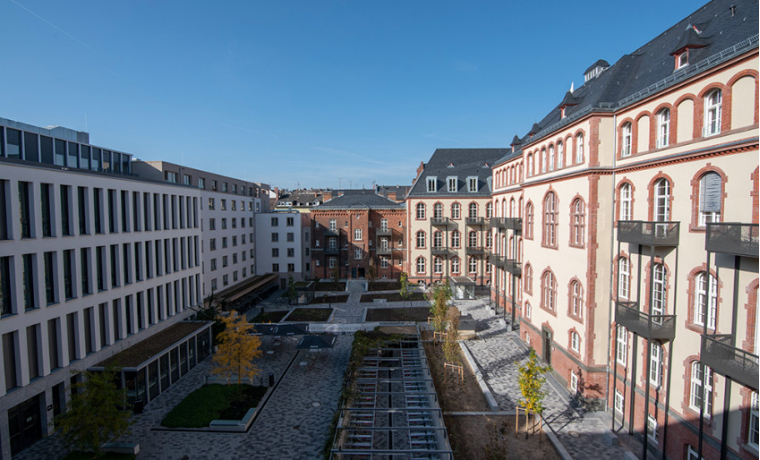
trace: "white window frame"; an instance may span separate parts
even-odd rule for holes
[[[562,169],[564,166],[564,144],[561,140],[557,144],[557,169]]]
[[[572,332],[571,333],[571,349],[576,352],[580,352],[580,337],[578,333],[574,331]]]
[[[455,256],[451,261],[451,269],[452,273],[460,273],[461,265],[460,258]]]
[[[553,171],[555,168],[555,149],[553,144],[549,146],[549,160],[548,167],[549,171]]]
[[[758,396],[758,392],[752,392],[751,398],[747,436],[748,434],[747,444],[757,450],[758,450],[758,431],[760,424],[760,401]]]
[[[582,164],[584,161],[584,136],[582,132],[576,136],[576,164]]]
[[[720,181],[720,191],[722,191],[723,184],[722,183],[722,179],[718,173],[712,171],[705,174],[700,178],[699,193],[699,207],[698,211],[699,215],[699,220],[698,225],[701,227],[705,227],[707,223],[721,222],[721,211],[703,211],[703,205],[704,195],[703,190],[705,186],[705,182],[711,177],[717,177],[717,180]]]
[[[443,247],[443,235],[441,231],[435,231],[433,234],[433,247],[435,248],[439,248]]]
[[[460,203],[453,203],[451,206],[451,215],[452,219],[460,219],[461,217],[461,207]]]
[[[657,125],[656,144],[657,148],[663,148],[668,146],[669,144],[670,110],[666,108],[661,110],[657,114]]]
[[[382,269],[388,268],[389,265],[388,258],[384,256],[381,256],[381,268],[384,268]]]
[[[491,218],[493,215],[493,203],[489,201],[486,205],[486,218]]]
[[[443,217],[443,205],[440,203],[435,203],[434,206],[434,213],[433,218],[436,219],[442,219]]]
[[[416,218],[420,220],[424,220],[426,217],[426,207],[424,203],[418,203],[416,207]]]
[[[363,236],[362,233],[362,229],[354,229],[354,240],[357,241],[361,241]]]
[[[478,189],[478,178],[476,177],[471,176],[470,178],[469,176],[467,180],[468,184],[468,191],[471,193],[477,193]]]
[[[629,121],[622,126],[622,141],[621,158],[629,157],[632,153],[632,125]]]
[[[617,337],[616,336],[617,344],[616,359],[618,363],[625,367],[627,364],[628,340],[628,332],[626,328],[622,326],[618,326]]]
[[[461,234],[458,230],[454,230],[451,234],[451,247],[454,248],[459,248],[461,245]]]
[[[620,188],[620,220],[626,221],[628,220],[632,220],[632,186],[628,183],[623,183]]]
[[[576,373],[572,370],[571,369],[570,387],[571,389],[574,393],[578,391],[578,377]]]
[[[416,237],[417,247],[420,248],[425,248],[426,236],[425,232],[421,230],[420,230],[416,233]]]
[[[703,396],[706,396],[705,400],[704,413],[705,418],[710,418],[712,409],[712,397],[713,393],[712,382],[712,371],[708,366],[704,366],[698,361],[693,361],[691,371],[691,381],[689,399],[689,407],[696,412],[700,412],[700,406],[703,400]]]
[[[428,193],[436,193],[437,191],[437,177],[433,176],[429,177],[427,177],[426,182],[426,189]]]
[[[421,256],[416,259],[416,263],[417,273],[425,273],[426,271],[426,263],[424,257]]]
[[[662,347],[654,342],[650,344],[651,349],[650,362],[650,383],[658,388],[661,386],[662,382],[663,362],[662,359]]]
[[[448,176],[447,179],[447,191],[450,193],[456,193],[458,190],[457,191],[458,177],[456,176]]]
[[[471,256],[469,259],[469,273],[477,273],[477,260],[476,258]]]
[[[626,257],[621,257],[618,262],[618,298],[628,299],[630,294],[630,260]]]
[[[355,260],[359,260],[363,258],[363,249],[358,247],[356,248],[355,249],[354,258]]]
[[[694,283],[694,314],[693,323],[699,326],[704,326],[703,318],[707,304],[707,272],[703,271],[697,274]],[[707,310],[707,329],[715,330],[716,325],[717,307],[717,297],[718,283],[716,278],[711,274],[709,275],[710,285],[710,292],[709,307]]]
[[[623,394],[617,389],[615,389],[615,396],[614,403],[615,411],[621,414],[625,413],[624,412],[624,405],[625,399]]]
[[[442,274],[443,270],[443,262],[441,257],[435,257],[434,260],[434,273],[437,274]]]
[[[329,222],[329,230],[332,231],[337,231],[337,224],[336,219],[330,219]]]
[[[335,257],[330,257],[329,260],[329,268],[332,269],[337,267],[337,258]]]
[[[664,265],[665,264],[656,263],[654,267],[654,278],[653,295],[650,314],[653,315],[665,315],[667,308],[667,270]],[[656,318],[652,320],[660,325],[661,319]]]
[[[661,178],[655,184],[655,204],[654,220],[657,222],[667,222],[670,218],[670,192],[671,190],[670,183],[667,179]]]
[[[721,132],[722,102],[722,90],[716,89],[707,94],[704,99],[704,108],[705,106],[704,119],[703,136],[706,137],[716,135]]]
[[[647,428],[648,426],[647,434],[648,438],[652,443],[657,444],[659,440],[658,427],[658,423],[656,418],[650,414],[648,414],[647,421]]]
[[[541,151],[541,156],[543,160],[541,167],[541,172],[544,173],[547,171],[548,160],[548,156],[547,149],[544,147]]]

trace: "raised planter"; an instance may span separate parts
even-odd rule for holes
[[[209,425],[210,431],[233,432],[246,432],[252,423],[256,412],[256,408],[250,408],[241,420],[213,420]]]
[[[130,455],[137,455],[140,451],[140,445],[137,443],[115,442],[109,442],[103,444],[101,448],[103,452],[119,454]]]

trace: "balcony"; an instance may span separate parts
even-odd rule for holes
[[[615,315],[615,320],[617,324],[625,327],[630,331],[648,340],[656,339],[659,340],[673,340],[675,336],[676,315],[651,315],[643,312],[638,309],[638,302],[616,302]]]
[[[475,255],[482,255],[486,253],[486,251],[483,247],[477,246],[469,246],[465,247],[465,252],[466,254]]]
[[[504,228],[511,229],[517,231],[521,231],[522,229],[522,218],[504,218],[504,223],[506,227]]]
[[[391,255],[392,253],[392,248],[388,246],[384,247],[377,247],[376,252],[379,255]]]
[[[505,267],[505,259],[502,257],[498,255],[490,255],[489,258],[489,262],[490,264],[498,267],[503,268]]]
[[[339,231],[336,227],[336,229],[330,229],[329,227],[325,227],[323,230],[323,235],[326,236],[333,236],[331,237],[339,236]]]
[[[522,272],[521,263],[513,259],[506,259],[505,262],[505,267],[504,265],[505,270],[513,275],[517,276],[521,276]]]
[[[388,228],[379,228],[374,232],[376,232],[376,236],[380,237],[381,236],[388,237],[392,236],[392,230]]]
[[[730,254],[755,258],[758,258],[758,224],[724,223],[707,223],[706,233],[705,250],[712,252]]]
[[[443,217],[439,218],[432,218],[430,223],[434,226],[441,226],[446,227],[451,226],[455,226],[455,223],[448,218]]]
[[[678,246],[679,242],[679,236],[680,222],[674,222],[629,221],[618,221],[618,241],[620,242],[651,246]]]
[[[756,391],[758,390],[759,369],[758,364],[758,356],[731,345],[731,335],[702,335],[700,359],[703,364],[707,365],[716,372]]]
[[[451,253],[451,249],[447,247],[432,247],[431,250],[432,255],[440,255],[447,256]]]
[[[499,217],[494,217],[490,218],[490,223],[491,227],[495,228],[506,229],[506,223],[503,221],[506,219]]]
[[[481,217],[467,217],[466,220],[466,225],[471,226],[477,227],[478,226],[482,227],[483,226],[488,225],[488,223],[485,218]]]
[[[324,254],[329,255],[338,255],[340,251],[339,248],[335,247],[328,247],[324,249]]]

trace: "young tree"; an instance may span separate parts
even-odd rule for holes
[[[432,290],[432,297],[431,314],[433,318],[433,327],[435,331],[441,333],[445,331],[447,323],[447,318],[449,303],[452,297],[452,292],[450,287],[447,283],[445,284],[436,285]]]
[[[126,390],[119,390],[115,384],[115,380],[118,374],[118,369],[109,368],[102,372],[87,372],[79,371],[75,373],[83,378],[73,385],[71,399],[67,405],[67,411],[55,418],[55,426],[60,429],[64,441],[68,446],[77,450],[94,453],[96,458],[101,456],[101,446],[127,433],[129,428],[131,411],[124,409],[126,398]]]
[[[296,290],[295,285],[294,279],[292,275],[289,275],[288,280],[288,287],[286,293],[290,303],[291,304],[295,303],[296,300],[298,295]]]
[[[261,342],[258,336],[252,335],[253,325],[247,322],[246,316],[238,316],[237,312],[232,312],[228,317],[222,318],[226,329],[217,336],[218,344],[218,350],[213,359],[214,366],[212,374],[220,374],[228,379],[237,375],[238,390],[243,378],[251,379],[260,373],[260,368],[252,361],[256,358],[260,357],[262,353],[259,349]]]
[[[340,278],[340,272],[337,266],[331,270],[331,278],[334,283],[335,283],[339,282]]]
[[[456,315],[448,315],[447,321],[448,327],[445,332],[443,345],[444,361],[453,364],[460,364],[459,343],[458,345],[459,333],[458,329],[459,321],[458,311]],[[453,308],[450,311],[452,312],[457,309]]]
[[[409,287],[408,276],[404,271],[400,275],[400,281],[401,287],[399,293],[402,298],[405,299],[410,295]]]
[[[539,366],[538,359],[535,350],[531,348],[528,363],[519,367],[519,374],[518,381],[524,400],[519,402],[520,406],[524,407],[527,412],[541,414],[544,409],[542,402],[548,392],[542,388],[546,380],[544,374],[552,370],[550,366]]]

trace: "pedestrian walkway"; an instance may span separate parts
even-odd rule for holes
[[[504,326],[504,320],[496,317],[482,300],[473,301],[457,301],[456,304],[462,314],[471,314],[477,323],[480,339],[464,341],[481,371],[488,386],[496,399],[500,411],[514,411],[517,404],[522,398],[518,382],[519,366],[528,360],[529,348],[520,340],[517,332],[513,332]],[[611,445],[611,419],[606,412],[588,412],[573,403],[567,390],[551,375],[547,375],[547,380],[549,392],[544,400],[544,417],[551,429],[572,458],[621,459],[626,451],[631,451],[638,457],[641,451],[641,444],[626,435],[621,435],[621,445]]]

